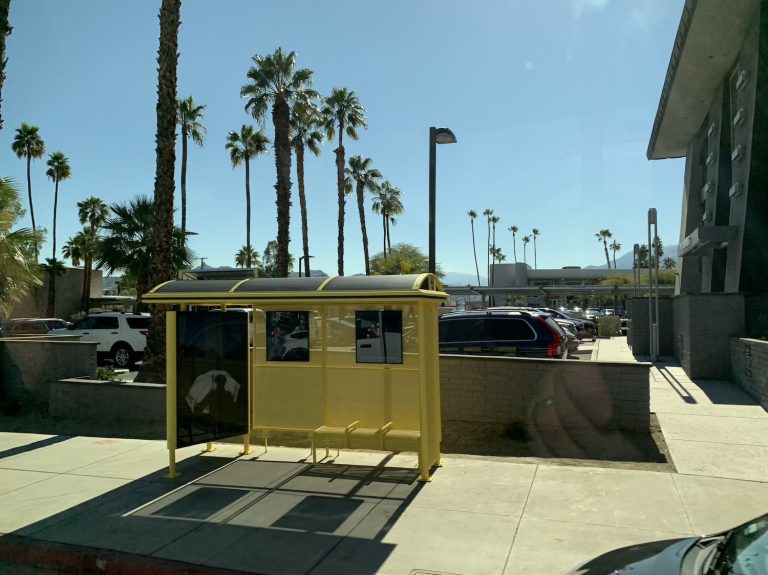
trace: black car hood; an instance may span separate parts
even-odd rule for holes
[[[630,546],[614,550],[590,560],[570,572],[569,575],[665,575],[670,574],[679,575],[682,560],[684,555],[700,538],[689,538],[658,541]]]

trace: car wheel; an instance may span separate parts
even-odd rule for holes
[[[131,348],[126,344],[116,344],[112,350],[112,357],[115,367],[122,368],[128,368],[132,363],[132,356],[133,354]]]

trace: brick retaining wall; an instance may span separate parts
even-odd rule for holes
[[[441,355],[440,360],[443,427],[449,428],[452,421],[532,427],[542,431],[612,429],[642,432],[648,432],[650,425],[650,410],[649,363],[621,363],[494,357],[480,357]]]
[[[768,341],[744,338],[731,338],[731,364],[733,380],[754,396],[764,408],[768,410]]]

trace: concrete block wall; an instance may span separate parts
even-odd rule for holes
[[[68,418],[118,422],[130,421],[154,423],[165,421],[165,385],[159,384],[87,381],[81,379],[73,378],[52,383],[50,387],[49,404],[49,415]]]
[[[76,377],[85,377],[95,375],[96,369],[96,342],[84,342],[71,340],[65,336],[61,338],[0,338],[0,396],[22,402],[47,402],[50,384],[61,379]]]
[[[754,396],[767,411],[768,409],[768,341],[743,338],[731,338],[730,356],[733,381],[738,384]]]
[[[575,433],[588,429],[617,429],[648,433],[650,424],[650,398],[649,377],[650,363],[621,363],[542,360],[522,358],[484,357],[440,355],[442,426],[449,429],[452,421],[502,425],[521,425],[544,431],[570,431]]]
[[[649,319],[648,298],[631,298],[626,302],[632,319],[630,340],[632,344],[632,351],[635,356],[641,355],[650,356],[649,329]],[[671,356],[675,355],[674,336],[673,332],[677,331],[674,325],[673,310],[673,299],[668,297],[659,297],[659,356]]]
[[[674,308],[675,356],[689,377],[702,379],[727,380],[731,379],[731,337],[743,337],[745,328],[744,298],[742,294],[710,293],[706,294],[690,294],[674,298]]]

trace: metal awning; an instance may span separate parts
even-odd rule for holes
[[[288,278],[256,278],[241,280],[172,280],[156,287],[142,297],[143,302],[153,304],[214,305],[221,304],[230,305],[237,304],[250,305],[260,301],[291,300],[348,299],[412,299],[416,298],[445,299],[446,295],[443,285],[435,275],[425,273],[418,274],[391,276],[372,276]]]

